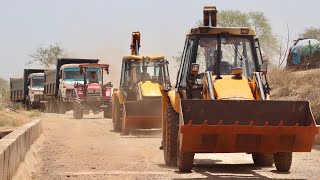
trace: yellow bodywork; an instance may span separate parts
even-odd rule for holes
[[[123,59],[124,60],[132,61],[131,60],[137,61],[141,61],[143,60],[147,62],[151,61],[155,61],[163,59],[165,59],[165,56],[163,55],[149,55],[145,56],[135,55],[126,55],[128,56],[124,56]]]
[[[232,99],[253,100],[255,100],[254,99],[251,88],[250,88],[248,79],[244,77],[241,79],[235,79],[231,78],[234,76],[230,75],[225,75],[227,76],[222,76],[222,79],[215,79],[215,77],[211,78],[213,79],[213,83],[215,94],[218,100],[231,99]]]
[[[119,90],[114,90],[112,97],[113,102],[116,98],[117,98],[120,104],[122,105],[124,102],[124,98],[123,93]]]
[[[142,96],[147,97],[160,97],[161,95],[160,85],[157,83],[149,81],[141,81],[143,82],[139,82],[139,86],[141,87],[141,92]]]
[[[242,36],[240,35],[247,36],[255,36],[256,34],[254,30],[250,28],[246,27],[238,28],[240,27],[197,27],[199,28],[195,28],[191,29],[191,30],[187,36],[189,36],[197,34],[224,34],[237,35]]]

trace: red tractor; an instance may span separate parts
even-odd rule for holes
[[[113,89],[111,83],[104,85],[103,80],[104,71],[109,75],[109,64],[79,64],[80,72],[83,76],[83,84],[82,81],[75,83],[73,96],[74,102],[74,106],[73,117],[76,119],[82,119],[84,112],[90,113],[90,109],[95,115],[102,111],[104,112],[104,118],[111,118],[111,111],[112,105],[111,101],[112,89]]]

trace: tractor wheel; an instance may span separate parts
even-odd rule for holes
[[[180,172],[191,172],[191,171],[193,167],[194,157],[194,153],[188,152],[180,152],[179,146],[180,147],[179,141],[178,139],[177,156],[177,165]]]
[[[59,100],[59,108],[58,106],[59,110],[60,115],[61,114],[65,114],[66,112],[65,102],[64,104],[63,99],[60,95]]]
[[[74,104],[73,117],[76,119],[82,119],[83,117],[83,110],[81,109],[80,102],[79,100],[75,100]]]
[[[275,164],[277,171],[284,172],[288,172],[290,170],[292,162],[292,152],[277,152],[279,153],[274,153],[273,156]]]
[[[273,155],[271,154],[256,153],[252,153],[252,157],[253,161],[256,166],[272,166],[274,162],[273,157]]]
[[[178,112],[177,114],[170,103],[169,104],[165,112],[164,118],[164,122],[162,143],[164,152],[164,156],[165,162],[167,166],[176,166],[177,164],[177,141],[179,129],[179,117]]]
[[[112,118],[112,100],[111,97],[107,103],[108,107],[105,109],[104,110],[104,118]]]
[[[118,99],[116,98],[115,97],[114,102],[112,106],[112,113],[113,111],[112,115],[113,123],[114,131],[118,132],[121,131],[122,124],[121,121],[121,114],[122,116],[121,109],[121,105]]]

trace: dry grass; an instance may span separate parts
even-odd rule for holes
[[[0,131],[5,130],[12,130],[29,122],[35,118],[36,117],[41,115],[41,112],[36,110],[29,111],[25,111],[22,106],[21,104],[16,103],[12,103],[9,101],[5,100],[1,100],[0,103]]]
[[[320,69],[316,69],[304,71],[298,71],[292,72],[285,70],[279,70],[272,68],[268,73],[271,89],[272,89],[271,94],[271,99],[278,100],[309,100],[310,102],[311,108],[315,118],[318,124],[320,124],[320,93],[319,89],[320,85]]]

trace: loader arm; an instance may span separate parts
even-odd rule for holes
[[[130,48],[131,50],[131,55],[139,55],[140,43],[140,33],[139,31],[137,32],[133,32],[132,35],[132,40]]]

